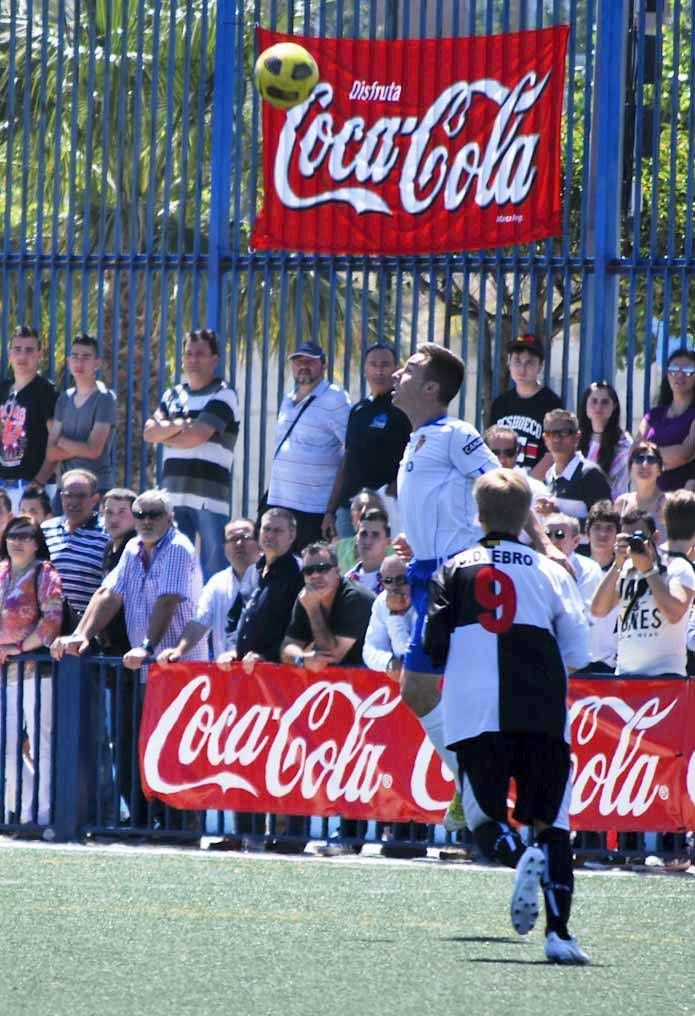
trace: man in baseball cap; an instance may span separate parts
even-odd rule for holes
[[[325,361],[326,358],[325,353],[321,346],[313,342],[306,342],[297,347],[293,353],[289,354],[288,359],[292,361],[298,358],[303,357]]]
[[[267,501],[269,507],[281,507],[291,511],[297,522],[295,551],[299,552],[307,544],[321,539],[321,528],[338,471],[343,459],[350,400],[346,392],[326,379],[326,356],[321,346],[309,340],[301,344],[288,357],[294,381],[294,390],[285,396],[281,405],[277,424],[270,482]]]
[[[520,449],[517,464],[527,469],[532,477],[542,480],[552,463],[543,440],[543,421],[545,414],[553,409],[562,408],[562,400],[549,388],[538,381],[544,359],[544,348],[541,339],[532,333],[515,337],[507,346],[507,363],[513,387],[496,398],[492,405],[487,426],[498,425],[510,427],[516,432]]]

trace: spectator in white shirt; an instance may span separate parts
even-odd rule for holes
[[[374,602],[363,648],[363,659],[366,666],[375,671],[383,671],[396,680],[400,677],[402,661],[411,638],[415,615],[411,604],[410,589],[406,572],[406,564],[396,555],[384,559],[381,569],[381,579],[383,590]]]
[[[648,533],[618,534],[614,562],[596,593],[592,606],[594,616],[603,617],[618,604],[621,609],[618,628],[618,655],[616,674],[656,676],[667,674],[686,676],[686,643],[689,615],[695,592],[695,573],[687,555],[695,541],[695,494],[688,491],[678,491],[668,495],[664,514],[668,538],[664,547],[664,560],[660,559],[655,543]]]
[[[308,342],[299,346],[289,357],[295,389],[283,398],[278,418],[267,506],[282,507],[290,510],[297,520],[296,550],[301,551],[306,544],[322,540],[322,527],[338,470],[343,460],[350,399],[346,392],[325,378],[326,359],[324,350],[316,343]]]
[[[241,518],[229,522],[224,529],[224,551],[230,566],[214,575],[204,586],[194,615],[182,633],[178,645],[164,650],[158,657],[158,662],[176,662],[184,658],[191,648],[210,632],[212,636],[213,657],[217,659],[233,647],[237,625],[244,607],[258,584],[258,571],[256,566],[260,553],[253,521]]]

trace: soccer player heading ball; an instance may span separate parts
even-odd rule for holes
[[[549,962],[582,965],[590,961],[568,929],[573,890],[573,875],[569,828],[571,783],[566,671],[583,667],[588,663],[588,628],[576,583],[560,565],[518,541],[531,505],[531,492],[523,476],[502,468],[480,477],[473,489],[485,537],[443,565],[432,580],[424,644],[436,667],[444,666],[443,710],[445,743],[457,756],[466,820],[482,853],[493,860],[516,868],[510,918],[519,935],[531,931],[538,916],[538,889],[542,885],[546,912],[545,954]],[[507,822],[507,796],[511,778],[516,781],[515,819],[533,828],[535,843],[525,849],[519,834]]]
[[[305,101],[314,89],[319,79],[318,67],[312,55],[300,45],[290,42],[280,42],[270,47],[260,54],[255,64],[254,79],[256,87],[263,99],[275,107],[284,110],[288,110]]]

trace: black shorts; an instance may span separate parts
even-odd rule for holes
[[[567,806],[563,808],[571,769],[569,745],[561,738],[535,733],[518,732],[514,733],[485,733],[473,738],[462,740],[452,746],[456,752],[461,772],[464,795],[463,805],[467,815],[471,810],[472,828],[479,824],[475,819],[476,808],[490,819],[504,823],[509,819],[507,801],[510,780],[514,778],[516,786],[516,801],[513,813],[516,820],[525,825],[538,821],[548,825],[568,823]],[[467,803],[465,798],[472,793],[474,800]]]

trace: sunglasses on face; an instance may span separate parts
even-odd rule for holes
[[[322,562],[321,563],[311,564],[303,566],[302,570],[302,574],[306,576],[310,576],[314,574],[324,574],[333,569],[334,566],[330,563]]]
[[[254,540],[256,538],[252,535],[246,534],[236,534],[225,538],[225,543],[243,543]]]
[[[499,458],[508,458],[513,459],[517,457],[517,449],[494,448],[490,448],[491,452]]]
[[[404,574],[392,577],[381,577],[382,584],[386,587],[392,586],[399,587],[408,586],[408,579]]]
[[[157,510],[154,509],[150,510],[132,510],[133,518],[139,521],[146,520],[156,520],[164,516],[165,512],[161,509]]]
[[[633,457],[633,464],[659,464],[659,459],[654,453],[639,453]]]
[[[80,500],[88,499],[91,495],[85,492],[61,491],[60,494],[61,498],[65,499]]]
[[[571,428],[562,428],[553,430],[545,431],[545,436],[549,437],[562,438],[567,438],[576,434],[575,430]]]
[[[564,540],[567,534],[563,529],[554,529],[547,528],[545,531],[546,535],[551,539]]]
[[[13,531],[6,534],[6,540],[25,542],[35,539],[34,535],[32,533],[25,531]]]
[[[678,374],[682,374],[687,377],[692,377],[695,373],[695,366],[668,366],[667,371],[668,375],[674,376]]]

